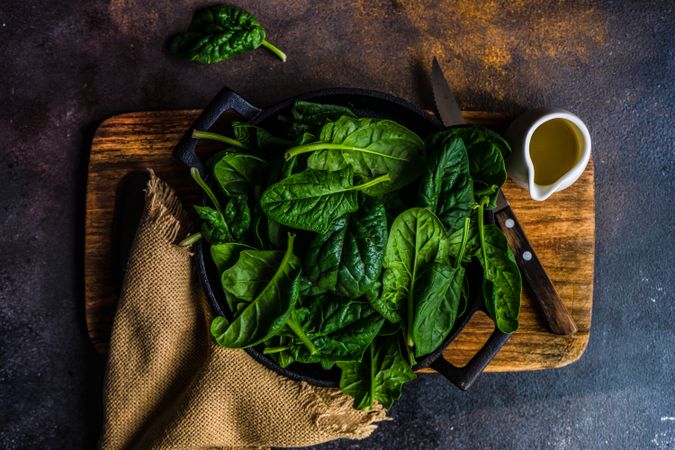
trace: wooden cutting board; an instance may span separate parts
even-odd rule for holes
[[[581,356],[588,342],[591,323],[594,263],[594,171],[592,161],[577,183],[542,203],[531,200],[527,192],[508,181],[503,189],[542,263],[578,326],[578,332],[572,336],[559,336],[548,333],[539,313],[527,296],[523,296],[520,328],[489,365],[487,371],[520,371],[560,367],[573,362]],[[199,114],[200,109],[156,112],[138,112],[118,115],[104,121],[96,131],[91,148],[87,185],[85,238],[85,313],[89,336],[98,352],[106,352],[119,288],[112,271],[114,249],[111,237],[117,190],[121,180],[129,172],[151,168],[175,189],[185,204],[195,203],[199,195],[184,166],[172,158],[172,149]],[[467,362],[488,338],[494,327],[488,317],[479,312],[470,322],[458,339],[445,350],[445,357],[453,363],[461,365]],[[464,112],[467,123],[489,125],[501,130],[511,118],[503,114],[483,112]]]

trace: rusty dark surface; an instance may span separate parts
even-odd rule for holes
[[[202,107],[225,83],[262,106],[309,89],[339,86],[370,88],[389,92],[429,109],[433,106],[427,76],[432,54],[438,57],[464,108],[518,112],[528,107],[549,105],[570,109],[586,121],[591,131],[596,172],[597,237],[595,297],[590,345],[580,361],[566,368],[534,373],[492,374],[480,378],[468,394],[457,390],[438,375],[425,375],[408,386],[392,413],[395,420],[384,424],[367,441],[330,443],[316,448],[673,448],[675,444],[675,369],[673,201],[675,162],[675,24],[671,2],[628,1],[592,2],[459,1],[245,2],[268,29],[269,39],[287,52],[289,59],[284,65],[261,49],[215,66],[202,66],[170,58],[162,45],[168,36],[186,26],[195,7],[209,2],[118,0],[104,2],[8,0],[0,4],[0,105],[0,448],[93,448],[100,430],[102,363],[87,340],[83,318],[82,274],[84,186],[89,142],[96,125],[110,115],[130,111]]]

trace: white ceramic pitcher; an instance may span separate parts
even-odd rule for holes
[[[586,126],[577,116],[567,111],[551,108],[541,108],[528,111],[516,119],[509,127],[505,135],[512,148],[512,154],[506,163],[508,174],[520,186],[529,190],[531,198],[542,202],[554,193],[567,188],[579,178],[588,164],[591,154],[591,144],[590,135]],[[559,152],[565,151],[569,151],[562,160],[555,159],[554,155],[546,154],[548,150]],[[542,183],[536,171],[539,166],[542,173],[555,174],[553,178],[549,177]],[[554,145],[549,149],[542,142],[544,132],[549,133],[549,143]],[[537,160],[533,162],[533,153]],[[555,130],[552,135],[550,130]],[[538,148],[533,148],[533,143]]]

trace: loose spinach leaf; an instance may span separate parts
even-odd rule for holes
[[[418,285],[420,292],[416,297],[412,333],[415,346],[414,350],[417,357],[431,353],[440,347],[451,331],[457,318],[459,305],[462,294],[464,275],[464,268],[460,265],[455,267],[439,262],[435,262],[423,277]]]
[[[213,166],[213,173],[215,178],[225,195],[245,194],[249,194],[252,190],[254,186],[260,184],[262,171],[267,166],[267,162],[262,158],[246,153],[225,152]]]
[[[288,160],[304,153],[312,153],[308,160],[308,167],[318,170],[338,170],[351,165],[355,174],[366,180],[371,180],[388,173],[391,182],[378,184],[363,191],[368,195],[377,196],[401,187],[416,179],[421,170],[424,153],[424,144],[416,134],[395,122],[389,120],[359,119],[343,116],[335,122],[329,122],[322,129],[318,142],[293,147],[286,152],[285,156]]]
[[[505,333],[514,333],[518,327],[522,286],[521,276],[515,259],[508,246],[505,236],[496,225],[489,224],[484,226],[482,247],[475,253],[484,269],[483,296],[488,314],[495,322],[499,330]]]
[[[284,179],[268,187],[261,197],[260,203],[263,210],[269,217],[284,225],[301,230],[312,231],[319,233],[327,233],[335,221],[349,212],[353,212],[358,209],[357,198],[357,192],[388,181],[389,177],[385,175],[356,186],[352,185],[353,172],[349,167],[342,170],[331,172],[310,169]]]
[[[466,149],[461,138],[454,136],[448,138],[446,132],[439,132],[430,136],[427,140],[426,145],[429,156],[425,170],[422,175],[420,182],[420,205],[429,209],[437,215],[449,233],[453,232],[463,227],[465,218],[470,216],[474,202],[473,185],[469,170],[469,162]]]
[[[301,264],[299,258],[293,254],[294,235],[289,235],[287,249],[281,256],[276,252],[246,250],[241,253],[238,261],[223,273],[223,279],[231,274],[238,284],[233,289],[226,282],[224,288],[241,295],[246,298],[237,298],[237,306],[244,305],[235,312],[236,316],[229,326],[225,317],[216,317],[211,323],[211,334],[219,345],[232,348],[248,347],[259,344],[280,331],[285,325],[290,312],[298,299]],[[274,273],[269,270],[269,266],[276,266]]]
[[[284,62],[287,56],[265,39],[265,32],[256,18],[247,12],[236,7],[228,5],[214,5],[200,10],[195,13],[187,31],[173,36],[168,43],[169,50],[172,54],[205,64],[216,63],[230,58],[240,53],[255,49],[262,45],[271,51]]]
[[[378,333],[385,320],[365,301],[346,298],[328,294],[307,299],[308,306],[297,309],[294,313],[293,318],[294,324],[289,323],[292,333],[290,334],[293,338],[287,340],[287,346],[285,362],[296,361],[307,363],[321,363],[323,367],[327,369],[337,362],[345,362],[360,361],[366,349]]]
[[[329,122],[335,121],[344,116],[357,118],[350,108],[344,106],[328,104],[322,104],[304,101],[296,101],[291,111],[292,121],[292,131],[294,135],[300,135],[303,133],[311,133],[317,136],[320,132],[322,127]]]
[[[408,316],[407,329],[412,327],[415,285],[418,280],[437,258],[439,253],[442,249],[445,231],[439,219],[429,210],[422,208],[411,208],[398,216],[394,221],[391,227],[384,256],[383,265],[384,269],[382,282],[383,286],[381,296],[373,302],[373,306],[388,320],[395,323]]]
[[[400,347],[397,336],[389,336],[387,337],[378,337],[370,346],[363,359],[360,363],[337,363],[341,370],[340,388],[342,392],[354,398],[354,409],[369,409],[373,407],[376,400],[388,409],[400,397],[403,384],[417,377],[401,355]]]
[[[261,127],[240,122],[234,121],[232,124],[233,131],[236,139],[248,147],[253,149],[266,150],[271,150],[283,148],[287,148],[293,144],[293,141],[280,137],[274,135],[265,129]]]
[[[316,235],[310,243],[305,260],[305,276],[312,284],[310,292],[318,294],[325,292],[334,292],[344,297],[358,298],[370,289],[380,273],[387,237],[387,221],[384,206],[380,201],[372,198],[363,198],[358,210],[335,221],[329,233]]]

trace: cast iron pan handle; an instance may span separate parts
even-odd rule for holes
[[[204,166],[197,156],[196,152],[197,140],[192,137],[193,130],[208,130],[219,118],[226,111],[233,110],[245,119],[250,119],[262,110],[252,105],[245,100],[238,94],[225,86],[206,107],[192,126],[187,131],[173,150],[173,156],[178,159],[190,168],[196,167],[204,177],[205,173]]]
[[[442,354],[432,363],[430,367],[437,371],[462,390],[468,390],[474,382],[493,358],[508,340],[512,335],[504,333],[495,328],[493,333],[484,345],[464,367],[456,367],[445,359]]]
[[[444,358],[442,352],[439,355],[430,366],[432,368],[444,376],[459,388],[463,390],[469,389],[485,368],[509,339],[511,335],[499,331],[496,327],[488,340],[483,346],[464,367],[456,367]],[[465,327],[471,317],[477,310],[485,310],[481,300],[479,303],[474,305],[468,313],[469,317],[465,320],[458,333]],[[484,220],[486,224],[495,224],[495,218],[493,210],[486,210],[484,214]]]

